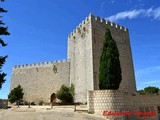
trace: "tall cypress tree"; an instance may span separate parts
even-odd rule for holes
[[[6,60],[7,56],[1,56],[0,54],[0,88],[2,88],[2,84],[5,82],[5,78],[6,74],[2,71],[2,67],[4,64]],[[0,35],[1,36],[6,35],[10,35],[10,34],[7,30],[7,28],[3,22],[2,20],[2,16],[0,14]],[[3,47],[5,47],[7,45],[3,40],[0,36],[0,46],[1,45]],[[1,14],[8,12],[4,9],[0,7],[0,13]],[[4,2],[6,0],[0,0],[0,2]]]
[[[111,35],[109,28],[107,27],[106,29],[104,41],[103,46],[103,50],[101,54],[100,62],[99,73],[99,88],[100,90],[109,89],[117,90],[118,89],[122,79],[121,72],[121,70],[119,58],[119,52],[116,44]]]

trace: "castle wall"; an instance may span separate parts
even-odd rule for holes
[[[110,23],[109,21],[102,20],[98,17],[95,17],[91,14],[81,23],[77,27],[68,37],[68,58],[71,62],[62,61],[64,62],[54,63],[50,62],[48,63],[44,63],[28,65],[15,66],[13,69],[12,77],[11,90],[19,84],[24,88],[25,94],[24,98],[28,101],[38,101],[42,100],[48,102],[51,94],[57,90],[63,84],[69,85],[69,84],[73,83],[75,87],[75,102],[87,102],[87,94],[88,90],[99,90],[99,78],[98,80],[99,72],[99,68],[100,58],[103,46],[104,35],[106,30],[106,26],[108,26],[111,32],[113,38],[117,44],[120,55],[120,61],[122,72],[122,81],[120,85],[120,90],[128,92],[135,92],[136,90],[135,80],[134,73],[133,64],[130,45],[128,29],[118,25],[114,23]],[[53,69],[55,64],[57,68],[59,73],[55,73]]]
[[[28,65],[23,65],[15,66],[13,67],[11,85],[11,90],[19,85],[21,85],[23,89],[24,93],[24,100],[28,102],[33,102],[38,103],[41,101],[48,103],[50,102],[50,97],[52,93],[56,93],[56,91],[60,88],[62,84],[69,86],[69,62],[65,60],[62,61],[48,62],[34,64]]]
[[[74,84],[75,86],[75,102],[86,102],[87,98],[87,91],[89,90],[93,90],[93,70],[92,51],[91,25],[90,18],[88,17],[69,35],[68,40],[68,59],[70,59],[70,69],[71,67],[70,76],[70,82]]]
[[[95,17],[91,14],[69,35],[68,40],[68,59],[70,59],[70,69],[71,67],[70,76],[70,83],[73,83],[75,86],[75,101],[82,102],[86,102],[87,92],[89,90],[98,90],[99,88],[99,78],[98,80],[99,72],[99,68],[100,58],[103,46],[104,35],[106,30],[106,26],[108,26],[111,32],[113,38],[117,44],[119,50],[120,56],[120,61],[122,72],[122,81],[120,85],[120,90],[126,91],[129,92],[135,92],[136,88],[134,72],[132,57],[131,51],[130,44],[128,29],[118,25],[114,23],[110,23],[109,21],[105,21],[105,19],[100,20],[100,18],[99,17]]]
[[[128,117],[128,119],[129,120],[134,120],[138,119],[145,120],[152,120],[150,119],[158,120],[158,111],[157,107],[160,106],[160,95],[152,94],[154,95],[141,95],[138,93],[131,94],[127,93],[122,92],[124,91],[116,90],[97,90],[95,91],[89,91],[87,100],[88,99],[87,103],[89,112],[93,112],[96,114],[103,115],[103,113],[105,110],[115,112],[115,111],[117,112],[128,111],[132,113],[132,115]],[[137,112],[151,112],[152,111],[156,112],[156,116],[148,117],[140,117],[137,115],[133,115]],[[127,118],[126,116],[120,116],[114,115],[116,116],[110,115],[111,116],[107,115],[105,117],[112,120],[112,119],[125,117]]]
[[[8,107],[8,100],[6,99],[0,99],[0,109],[7,109]]]
[[[121,66],[122,74],[122,80],[119,89],[128,92],[134,92],[136,91],[136,87],[135,80],[133,64],[131,50],[130,45],[129,34],[128,29],[118,25],[114,23],[109,23],[111,22],[104,20],[106,19],[100,19],[99,17],[95,17],[92,15],[91,23],[92,27],[92,31],[93,55],[93,64],[94,82],[94,89],[97,90],[99,89],[99,71],[100,59],[103,47],[104,36],[106,31],[106,27],[108,26],[111,32],[111,34],[117,45],[119,51],[120,57],[119,56]]]

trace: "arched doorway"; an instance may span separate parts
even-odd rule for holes
[[[52,103],[56,102],[56,94],[54,93],[52,93],[50,99],[50,103]]]

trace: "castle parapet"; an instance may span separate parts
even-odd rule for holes
[[[45,66],[57,64],[62,63],[66,63],[70,62],[70,60],[64,59],[60,60],[50,61],[37,63],[29,64],[17,65],[13,66],[13,69],[25,68],[34,67],[39,67],[43,66],[44,67]]]
[[[69,38],[74,37],[74,35],[78,32],[79,32],[80,29],[87,23],[89,23],[87,22],[91,20],[91,19],[96,21],[98,23],[106,24],[106,25],[117,28],[118,29],[122,30],[126,32],[128,31],[128,28],[124,27],[125,26],[120,26],[120,25],[113,22],[111,22],[108,20],[104,18],[101,19],[99,16],[95,16],[92,14],[91,14],[87,17],[86,18],[86,19],[82,21],[83,22],[79,24],[76,28],[77,29],[72,30],[74,31],[70,33],[68,37]]]
[[[84,20],[76,27],[77,28],[72,31],[74,32],[71,32],[68,36],[68,38],[74,37],[74,34],[78,33],[80,29],[86,25],[86,22],[87,24],[90,18],[90,16],[88,17],[86,17],[85,20]]]
[[[110,26],[120,29],[124,31],[128,31],[128,29],[126,27],[122,26],[119,25],[113,22],[110,22],[109,20],[102,18],[101,20],[99,16],[95,16],[91,14],[88,16],[90,17],[98,22],[100,22],[104,24],[104,23]],[[119,26],[120,26],[120,27],[119,28]]]

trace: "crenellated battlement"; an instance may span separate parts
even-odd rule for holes
[[[90,17],[99,23],[105,24],[116,28],[119,29],[123,30],[124,31],[128,31],[128,28],[124,27],[125,26],[120,26],[120,25],[113,22],[110,22],[110,21],[103,18],[102,19],[98,16],[95,16],[91,14],[88,16],[92,16]]]
[[[87,25],[85,24],[92,20],[94,20],[99,23],[108,25],[109,26],[114,27],[118,29],[122,30],[126,32],[128,31],[128,28],[124,27],[125,26],[120,26],[120,25],[113,22],[110,22],[110,21],[103,18],[102,19],[98,16],[93,16],[95,15],[91,14],[89,16],[84,19],[86,20],[81,21],[83,22],[79,24],[76,28],[77,29],[72,30],[74,31],[70,33],[68,37],[69,38],[71,38],[71,35],[73,37],[75,33],[78,33],[79,32],[79,28],[80,30],[83,26]]]
[[[70,33],[68,37],[69,38],[72,36],[74,36],[74,34],[79,32],[80,29],[82,29],[82,27],[86,25],[86,22],[87,24],[90,20],[90,16],[89,16],[85,18],[86,19],[82,21],[76,28],[77,29],[72,30],[74,31]]]
[[[38,67],[50,65],[62,63],[67,63],[71,61],[68,59],[69,60],[65,59],[61,59],[63,60],[59,60],[44,62],[37,63],[29,64],[17,65],[13,66],[13,69],[21,68],[34,67]]]

